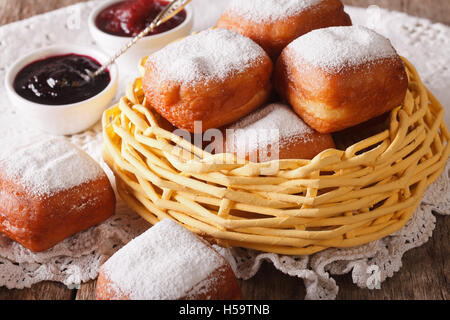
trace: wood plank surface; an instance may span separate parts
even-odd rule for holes
[[[449,237],[450,221],[449,217],[437,216],[437,225],[432,238],[427,244],[406,253],[403,260],[403,266],[399,272],[382,284],[381,290],[359,289],[353,283],[350,275],[335,277],[340,288],[337,299],[450,299],[449,281],[450,273],[450,254]],[[305,295],[305,288],[302,280],[285,275],[278,271],[270,263],[264,263],[259,273],[251,279],[246,281],[240,281],[244,298],[249,299],[303,299]],[[434,21],[450,24],[450,0],[343,0],[347,4],[365,7],[369,5],[378,5],[382,7],[428,18]],[[60,283],[50,282],[43,282],[35,285],[28,289],[18,290],[9,290],[4,287],[0,287],[0,300],[9,299],[55,299],[68,300],[72,299],[87,300],[95,299],[95,280],[82,285],[78,290],[70,290]],[[0,0],[0,25],[19,20],[85,0]]]
[[[4,287],[0,287],[0,300],[70,300],[74,298],[76,294],[76,290],[71,290],[61,283],[45,281],[34,285],[30,288],[19,290],[21,289],[17,289],[9,290]]]
[[[95,296],[96,282],[95,280],[82,284],[76,294],[76,300],[95,300]]]

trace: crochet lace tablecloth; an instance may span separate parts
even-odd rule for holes
[[[309,256],[290,257],[235,248],[220,250],[229,261],[239,278],[247,279],[255,275],[264,260],[272,262],[281,272],[304,279],[308,299],[334,299],[339,291],[333,275],[350,273],[356,286],[374,288],[400,269],[402,257],[406,251],[424,244],[431,237],[436,221],[433,212],[440,214],[450,214],[450,168],[448,164],[445,172],[427,191],[414,216],[403,229],[388,237],[362,246],[348,249],[331,249]],[[24,288],[45,280],[59,281],[72,288],[83,282],[96,278],[99,267],[112,253],[150,226],[134,212],[131,212],[119,198],[116,215],[101,225],[80,233],[62,242],[46,252],[34,253],[0,235],[0,286],[11,288]],[[0,116],[0,146],[31,136],[41,135],[20,119],[6,97],[3,81],[7,69],[16,58],[31,51],[48,45],[66,43],[95,46],[86,24],[88,14],[99,1],[95,1],[76,5],[0,27]],[[434,24],[427,20],[373,7],[366,9],[347,7],[346,11],[350,14],[355,24],[362,24],[372,28],[390,38],[400,54],[405,56],[416,65],[424,81],[446,107],[450,108],[450,28],[441,24]],[[213,25],[226,4],[227,0],[194,0],[192,4],[196,12],[195,30],[201,30]],[[101,159],[101,127],[99,123],[88,131],[68,138],[86,151],[101,164],[113,183],[113,175]],[[117,98],[122,95],[127,82],[137,75],[137,70],[120,70],[121,80]],[[446,123],[450,123],[450,109],[446,113]]]

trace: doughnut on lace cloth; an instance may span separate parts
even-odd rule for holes
[[[379,266],[381,282],[401,269],[403,253],[427,242],[432,235],[436,221],[434,214],[450,215],[450,167],[448,163],[445,171],[437,181],[429,188],[414,215],[404,228],[389,237],[358,247],[346,249],[331,249],[309,256],[292,257],[235,248],[220,250],[231,264],[237,276],[242,279],[248,279],[257,273],[262,262],[269,261],[281,272],[304,279],[308,299],[335,299],[339,289],[332,275],[351,273],[355,285],[364,288],[370,286],[368,267],[374,265]],[[97,277],[99,267],[111,254],[150,226],[136,214],[130,211],[119,198],[116,215],[101,225],[80,233],[41,253],[34,253],[0,235],[0,286],[11,288],[24,288],[45,280],[62,282],[71,288]],[[450,28],[440,24],[433,24],[427,20],[385,10],[363,9],[347,7],[345,11],[350,14],[355,24],[361,24],[374,29],[389,38],[399,53],[409,59],[417,68],[424,82],[446,108],[446,124],[450,125],[450,93],[446,87],[450,81],[450,57],[446,54],[450,49]],[[86,26],[82,24],[98,1],[93,1],[65,8],[26,20],[0,27],[0,47],[3,59],[0,63],[0,77],[4,77],[7,68],[18,56],[47,45],[71,42],[83,45],[95,45]],[[8,101],[0,101],[0,144],[13,141],[19,136],[35,136],[40,134],[22,123]],[[99,162],[113,182],[113,175],[101,158],[101,125],[97,124],[87,132],[67,138],[79,146]],[[196,0],[193,4],[197,16],[204,17],[195,22],[194,30],[201,30],[213,25],[228,1],[219,1],[213,4],[208,0]],[[137,70],[128,74],[122,73],[120,88],[124,91],[128,82],[138,74]],[[29,39],[29,31],[38,27],[43,31]],[[58,33],[52,32],[55,23],[64,26]],[[0,81],[0,92],[6,97],[4,85]],[[118,92],[117,98],[122,96],[124,92]]]

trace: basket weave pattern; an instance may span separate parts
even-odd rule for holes
[[[202,236],[223,246],[238,246],[269,252],[292,255],[312,254],[330,247],[349,247],[359,245],[382,238],[402,228],[415,211],[426,188],[442,173],[450,153],[449,132],[443,121],[444,112],[442,106],[423,84],[415,68],[405,59],[409,82],[409,87],[404,103],[390,113],[390,129],[355,144],[344,150],[329,149],[316,156],[313,160],[277,160],[274,172],[267,173],[274,163],[252,163],[227,154],[212,155],[174,134],[161,128],[158,122],[159,116],[145,102],[141,77],[131,83],[119,104],[105,111],[103,116],[104,158],[115,174],[119,194],[131,208],[152,224],[169,217]]]

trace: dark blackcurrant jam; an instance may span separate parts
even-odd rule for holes
[[[116,3],[108,7],[99,13],[96,19],[96,25],[100,30],[113,35],[127,37],[134,37],[144,30],[164,8],[170,1],[156,0],[128,0]],[[186,19],[186,12],[183,10],[166,22],[162,24],[148,34],[151,35],[162,33],[172,29],[178,26]]]
[[[106,71],[95,77],[87,80],[87,71],[94,72],[101,66],[97,61],[90,57],[76,54],[67,54],[47,58],[33,62],[21,70],[16,77],[14,81],[14,88],[17,93],[24,98],[30,101],[42,104],[51,105],[65,105],[80,102],[88,99],[96,95],[105,89],[111,81],[110,74]]]

